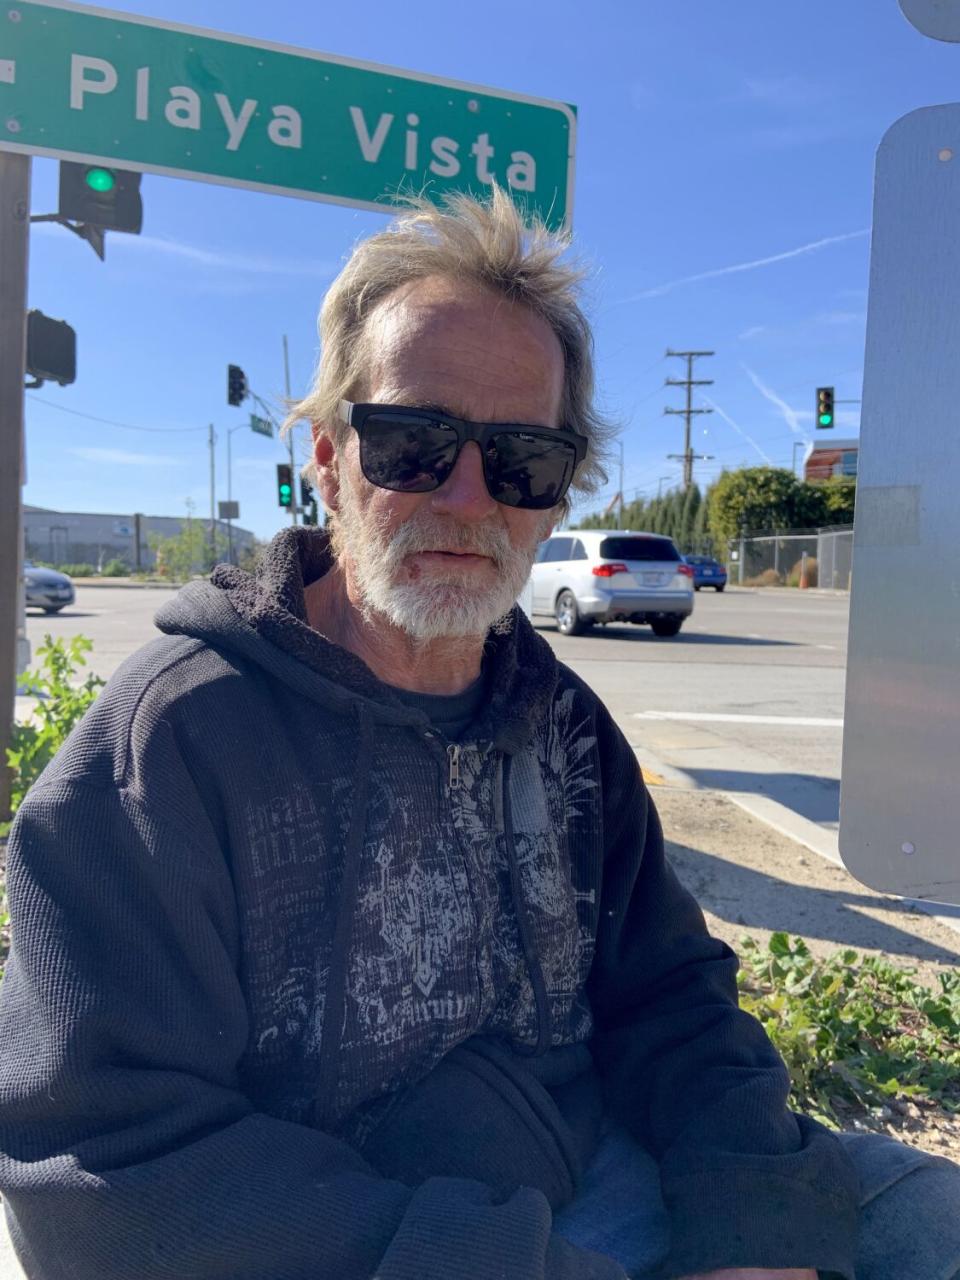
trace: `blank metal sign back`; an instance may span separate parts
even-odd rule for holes
[[[899,120],[885,136],[878,150],[855,534],[842,777],[840,852],[847,869],[871,887],[917,899],[960,904],[960,385],[960,105],[921,109]]]

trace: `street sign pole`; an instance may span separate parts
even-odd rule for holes
[[[0,153],[0,822],[10,813],[12,775],[6,764],[6,751],[12,739],[16,696],[18,620],[21,612],[22,544],[21,490],[23,467],[23,419],[30,183],[31,165],[29,156]]]
[[[288,340],[287,335],[283,334],[283,351],[285,380],[286,410],[290,404],[291,394],[291,389],[289,365]],[[291,474],[295,477],[297,473],[294,445],[294,428],[292,424],[287,437],[290,458]],[[290,510],[293,527],[298,523],[297,517],[298,505],[296,499],[296,484]]]

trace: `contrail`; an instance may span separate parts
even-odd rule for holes
[[[711,270],[684,277],[643,291],[620,301],[627,303],[661,296],[681,286],[727,275],[748,271],[815,252],[828,246],[869,235],[869,227],[853,232],[827,237],[778,254],[742,263]]]
[[[792,432],[808,443],[809,438],[799,425],[799,416],[797,412],[770,388],[766,386],[754,372],[743,363],[741,366],[759,392],[779,410],[784,420]]]
[[[714,401],[702,394],[698,397],[715,411],[729,425],[751,445],[768,465],[773,466],[773,460],[767,455],[750,435],[745,431]]]
[[[208,268],[262,275],[284,275],[325,278],[333,276],[339,268],[339,262],[322,259],[293,259],[237,252],[232,253],[203,247],[158,236],[138,235],[112,237],[109,242],[110,250],[146,254],[154,253],[178,258]],[[35,231],[51,235],[53,224],[38,224]]]

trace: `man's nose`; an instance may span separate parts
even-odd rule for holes
[[[451,474],[444,484],[432,493],[432,507],[435,512],[454,515],[463,521],[476,522],[489,519],[496,511],[498,504],[489,494],[484,477],[482,456],[478,445],[470,440],[463,447]]]

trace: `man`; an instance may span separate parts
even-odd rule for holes
[[[742,1280],[933,1280],[959,1267],[956,1170],[883,1140],[847,1143],[786,1108],[787,1074],[757,1023],[736,1009],[733,954],[706,934],[701,914],[665,864],[659,823],[630,749],[603,707],[512,607],[540,541],[564,509],[571,480],[586,488],[598,477],[603,424],[593,409],[590,335],[574,296],[575,277],[545,233],[526,235],[510,201],[497,191],[488,205],[458,197],[442,211],[421,205],[357,249],[324,301],[321,361],[313,393],[294,411],[314,423],[313,478],[332,517],[332,534],[292,529],[275,538],[256,577],[221,565],[210,582],[189,585],[157,618],[164,634],[123,667],[22,806],[9,849],[14,952],[2,997],[0,1187],[26,1274],[48,1280],[214,1280],[623,1280],[624,1275]]]

